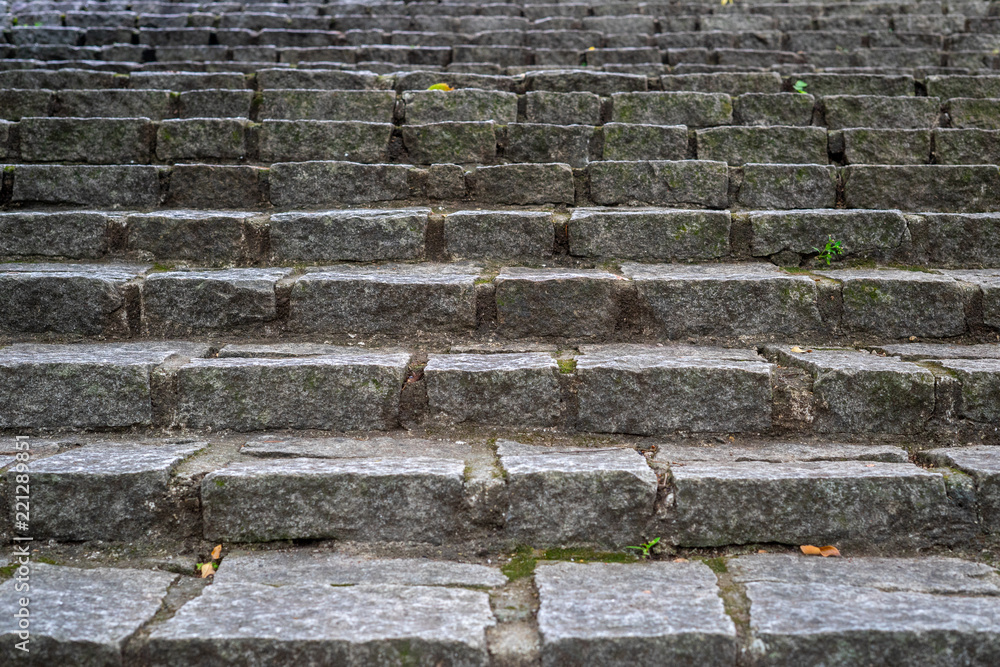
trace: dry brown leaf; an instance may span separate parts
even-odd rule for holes
[[[803,349],[797,346],[793,346],[790,350],[790,352],[795,353],[803,353],[804,351]]]
[[[206,578],[215,574],[215,568],[211,562],[202,564],[201,569],[201,578]]]
[[[820,555],[824,557],[828,557],[833,556],[840,557],[841,554],[837,548],[831,545],[827,545],[819,548]]]
[[[676,558],[672,561],[678,563],[684,563],[689,562],[688,559],[682,558]]]
[[[767,553],[767,551],[763,549],[761,549],[756,552],[762,554]]]
[[[214,561],[220,558],[222,549],[222,544],[218,544],[212,551],[211,553],[211,557]]]
[[[811,545],[803,545],[799,547],[803,554],[808,555],[821,555],[821,549],[815,546]]]

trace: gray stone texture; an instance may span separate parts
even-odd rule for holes
[[[811,165],[747,164],[742,167],[742,180],[735,202],[743,207],[761,209],[796,209],[833,208],[836,203],[837,178],[834,166]],[[861,208],[896,208],[887,206],[857,206]]]
[[[927,129],[913,130],[855,128],[842,130],[844,159],[847,164],[863,164],[920,165],[927,164],[931,157],[931,141],[932,131]],[[959,164],[954,162],[944,162],[938,161],[943,164]],[[940,129],[932,132],[939,133]]]
[[[944,108],[952,128],[971,128],[989,130],[1000,128],[1000,100],[994,99],[957,98],[946,101]]]
[[[907,211],[962,212],[992,211],[1000,199],[1000,173],[995,166],[920,165],[916,166],[851,165],[843,169],[844,192],[846,208],[896,208]]]
[[[833,95],[870,96],[915,96],[914,78],[909,75],[887,75],[856,73],[798,73],[790,77],[791,81],[800,80],[806,81],[806,92],[818,97]],[[814,40],[817,33],[812,33]]]
[[[515,205],[551,203],[556,204],[573,204],[575,200],[575,189],[572,169],[568,164],[554,163],[550,164],[510,164],[478,167],[466,176],[472,198],[482,203],[511,204]]]
[[[434,123],[449,121],[493,121],[500,124],[515,122],[517,114],[517,96],[512,93],[474,89],[459,89],[450,91],[408,91],[403,93],[402,97],[405,107],[405,123],[412,124]]]
[[[893,463],[907,463],[910,457],[905,449],[892,445],[864,444],[844,444],[833,442],[810,443],[765,441],[758,443],[731,443],[720,447],[715,443],[699,445],[669,444],[657,446],[655,460],[664,463],[697,461],[715,463],[767,462],[776,463],[838,461],[877,461]]]
[[[154,128],[148,118],[24,118],[18,123],[21,157],[26,162],[55,162],[59,161],[103,164],[144,163],[150,160]]]
[[[937,362],[961,383],[961,400],[958,407],[959,415],[973,421],[994,424],[1000,423],[1000,359],[950,359]]]
[[[579,124],[592,126],[600,124],[601,118],[601,101],[598,95],[587,92],[576,92],[562,93],[539,91],[535,91],[526,93],[526,121],[530,123],[546,123],[558,125],[568,125]]]
[[[30,256],[63,257],[75,259],[98,259],[108,251],[107,227],[109,221],[104,213],[96,211],[75,211],[65,212],[20,211],[0,213],[0,256]]]
[[[936,97],[924,97],[861,95],[834,95],[821,98],[821,104],[825,115],[826,125],[829,129],[836,129],[862,127],[875,128],[918,129],[936,127],[940,106],[940,99]]]
[[[211,265],[249,262],[256,246],[255,238],[260,224],[254,213],[185,210],[177,211],[166,210],[150,213],[129,214],[125,219],[128,250],[145,259],[168,260],[188,260]]]
[[[730,215],[727,211],[706,211],[675,209],[657,209],[631,210],[578,208],[573,211],[568,224],[569,255],[580,257],[601,257],[642,260],[675,261],[716,259],[729,255]]]
[[[166,120],[159,123],[156,140],[156,155],[159,160],[167,162],[202,159],[215,160],[237,160],[246,157],[246,138],[248,121],[242,119],[226,118],[194,118],[192,119]]]
[[[815,98],[812,94],[790,93],[744,93],[733,100],[735,122],[745,125],[756,126],[806,126],[811,125],[815,103]]]
[[[947,448],[931,450],[920,454],[921,459],[938,465],[956,468],[969,475],[974,479],[976,487],[976,499],[979,509],[979,518],[982,528],[989,533],[1000,533],[1000,453],[994,445],[977,445],[979,446]],[[992,580],[995,595],[997,586],[995,573]]]
[[[146,208],[156,206],[160,199],[159,169],[153,166],[129,165],[17,165],[13,167],[14,181],[11,198],[13,202],[55,204],[66,204],[101,207],[131,207]]]
[[[951,214],[945,213],[923,213],[907,216],[911,236],[919,258],[926,262],[936,265],[961,267],[966,266],[1000,266],[1000,215],[995,213]]]
[[[362,164],[352,162],[309,161],[273,164],[270,170],[270,200],[273,205],[280,208],[309,208],[405,199],[409,197],[408,173],[410,165]]]
[[[444,235],[447,251],[453,259],[488,259],[495,260],[540,259],[550,257],[553,253],[555,238],[552,214],[544,211],[497,211],[465,210],[447,214],[444,219]]]
[[[615,123],[608,123],[603,126],[604,145],[603,150],[603,160],[684,160],[688,155],[688,131],[686,126]]]
[[[313,120],[265,120],[260,127],[260,160],[266,162],[325,160],[342,160],[363,163],[380,163],[386,161],[392,126],[388,123],[351,121]]]
[[[935,129],[934,134],[934,153],[938,164],[955,165],[985,164],[994,165],[1000,164],[1000,131],[996,130],[970,129]]]
[[[169,171],[169,186],[164,203],[174,208],[207,209],[253,209],[265,205],[268,191],[268,169],[247,165],[175,164]]]
[[[278,213],[269,216],[270,248],[274,262],[291,262],[368,261],[420,259],[424,254],[425,236],[430,208],[368,210],[360,209]]]
[[[591,141],[594,134],[594,127],[579,125],[561,126],[544,124],[512,123],[507,126],[507,142],[504,155],[506,159],[515,162],[551,162],[564,163],[574,167],[585,167],[589,159]]]
[[[424,124],[408,124],[401,128],[403,143],[410,161],[416,164],[455,163],[490,163],[496,158],[497,142],[494,123],[490,121],[480,122],[453,122],[449,121]]]
[[[822,249],[830,237],[840,242],[844,256],[858,255],[874,251],[893,251],[903,244],[907,236],[907,221],[899,211],[815,209],[810,210],[776,211],[756,211],[745,214],[753,233],[751,252],[754,256],[769,256],[788,251],[801,255],[816,254],[816,248]]]
[[[651,161],[608,161],[591,163],[588,167],[592,198],[597,205],[638,204],[677,206],[698,206],[720,209],[728,206],[729,175],[725,163],[696,160],[674,161]]]
[[[634,123],[660,125],[684,125],[690,127],[704,127],[731,124],[733,119],[733,106],[730,96],[722,93],[709,93],[685,91],[651,92],[617,93],[612,94],[612,121],[620,123]]]
[[[262,91],[259,117],[263,120],[319,120],[362,121],[382,123],[388,123],[392,121],[395,104],[395,94],[391,91],[361,90],[319,90],[269,89]]]
[[[696,131],[698,159],[721,161],[737,166],[747,163],[827,164],[827,134],[825,129],[816,127],[771,126],[767,127],[724,127],[704,129]]]

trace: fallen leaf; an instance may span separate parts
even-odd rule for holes
[[[819,548],[820,554],[823,558],[833,556],[840,557],[841,554],[837,548],[831,545],[827,545]]]
[[[767,551],[763,549],[761,549],[756,552],[762,554],[767,553]]]
[[[866,467],[874,467],[877,465],[873,463],[868,463],[870,464],[866,464]]]
[[[588,51],[594,51],[595,49],[596,48],[592,46],[588,48]]]
[[[201,578],[206,578],[215,574],[215,569],[212,563],[209,562],[202,565],[201,570]]]
[[[214,561],[220,558],[222,549],[222,544],[218,544],[212,551],[211,553],[211,557]]]
[[[804,351],[803,349],[797,346],[793,346],[790,350],[790,352],[795,353],[803,353]]]
[[[427,90],[444,91],[451,91],[455,89],[445,83],[437,83],[429,86]]]
[[[675,558],[673,561],[673,562],[678,563],[684,563],[689,562],[688,559],[682,558]]]
[[[821,555],[821,551],[819,548],[812,545],[803,545],[799,547],[803,554],[808,555]]]

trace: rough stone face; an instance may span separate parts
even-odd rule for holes
[[[1000,120],[1000,103],[995,99],[956,98],[948,100],[945,104],[945,110],[951,122],[951,127],[958,128],[996,129]]]
[[[847,74],[823,73],[798,73],[789,78],[796,80],[804,80],[807,85],[807,91],[818,97],[833,95],[870,96],[915,96],[914,78],[909,75],[882,75],[853,73]],[[816,32],[810,31],[812,40],[816,38]]]
[[[728,256],[731,223],[730,214],[725,211],[706,211],[675,209],[622,210],[612,209],[577,209],[572,212],[568,225],[570,255],[581,257],[603,257],[644,260],[676,261],[713,259]]]
[[[921,453],[921,458],[935,464],[958,468],[973,478],[976,484],[976,501],[979,507],[979,519],[983,529],[991,533],[1000,533],[1000,454],[994,446],[987,445],[938,449]]]
[[[18,619],[14,616],[20,610],[19,599],[25,597],[25,592],[15,590],[17,579],[7,579],[0,588],[0,657],[6,664],[61,664],[122,665],[122,651],[126,642],[157,613],[170,585],[177,579],[177,575],[153,571],[119,568],[78,569],[35,562],[31,564],[29,605],[30,621],[30,639],[28,655],[14,647],[22,639],[18,637]]]
[[[526,120],[530,123],[546,123],[558,125],[567,125],[578,124],[595,126],[601,122],[601,101],[598,95],[586,92],[554,93],[556,92],[534,91],[526,93]]]
[[[608,161],[591,163],[588,167],[591,184],[591,196],[598,205],[634,204],[639,203],[658,205],[703,206],[709,208],[726,208],[728,204],[728,172],[725,163],[695,160],[675,161],[652,161]]]
[[[303,162],[279,163],[272,165],[270,172],[270,201],[277,207],[296,207],[311,208],[325,206],[405,199],[410,195],[407,177],[410,165],[362,164],[350,162],[333,162],[313,161]]]
[[[483,203],[516,204],[563,203],[572,205],[575,201],[575,193],[572,170],[568,164],[513,164],[478,167],[467,176],[472,198]]]
[[[965,317],[961,285],[951,277],[915,271],[864,269],[843,269],[821,273],[840,282],[843,304],[842,326],[849,331],[899,338],[911,336],[942,337],[961,335],[966,331]]]
[[[267,434],[250,438],[240,449],[241,455],[263,458],[400,458],[426,457],[444,459],[470,460],[475,454],[475,446],[448,441],[428,440],[415,438],[371,437],[360,439],[345,437],[300,438],[296,437],[286,437]]]
[[[160,123],[157,133],[156,154],[158,159],[169,162],[177,160],[198,159],[242,159],[246,154],[246,137],[247,121],[242,119],[222,118],[194,118],[196,119],[165,120]]]
[[[561,394],[557,377],[558,369],[556,361],[548,353],[511,353],[507,354],[431,354],[424,370],[429,408],[443,418],[456,423],[467,422],[520,426],[552,426],[557,422],[561,411]]]
[[[734,120],[740,124],[754,126],[807,126],[811,124],[816,97],[810,94],[792,93],[745,93],[734,99]]]
[[[935,147],[935,154],[938,164],[960,165],[977,164],[990,164],[994,165],[1000,163],[1000,133],[996,130],[968,129],[936,129],[934,133]]]
[[[416,164],[455,163],[480,163],[493,161],[496,155],[497,143],[493,121],[484,122],[437,122],[418,125],[408,124],[401,128],[403,142],[410,161]]]
[[[512,93],[471,89],[460,89],[449,91],[406,91],[402,96],[405,106],[405,120],[407,124],[418,124],[451,121],[492,121],[502,124],[515,122],[517,113],[517,96]]]
[[[964,212],[992,211],[1000,197],[1000,173],[995,166],[920,165],[916,166],[870,165],[852,165],[843,168],[844,194],[847,208],[896,208],[906,211]]]
[[[170,169],[169,187],[165,203],[176,208],[241,209],[256,208],[266,204],[268,170],[260,167],[243,165],[177,164]]]
[[[39,263],[35,264],[0,264],[0,330],[28,333],[48,331],[92,335],[127,331],[125,286],[150,267],[142,265],[80,265]]]
[[[181,92],[178,97],[180,116],[184,118],[248,118],[250,114],[254,91],[248,90],[207,89]]]
[[[290,459],[237,463],[207,475],[202,482],[201,495],[206,539],[252,542],[294,539],[349,539],[367,541],[412,541],[437,543],[461,532],[464,502],[463,465],[461,460],[414,457],[407,459],[359,458],[345,459]]]
[[[919,433],[933,412],[935,401],[933,374],[927,369],[912,363],[851,350],[816,350],[811,353],[799,353],[776,347],[769,349],[779,357],[779,363],[803,367],[814,376],[813,392],[817,409],[814,428],[821,432]]]
[[[724,610],[714,574],[703,563],[653,563],[632,565],[608,563],[579,564],[562,562],[539,564],[535,579],[540,599],[538,622],[542,638],[542,664],[547,667],[571,664],[632,665],[693,664],[718,666],[734,664],[738,652],[735,626]]]
[[[182,333],[191,330],[222,330],[243,325],[274,320],[277,316],[276,283],[291,273],[291,269],[258,269],[254,268],[207,271],[174,271],[152,274],[145,279],[141,289],[144,325],[147,331],[159,333],[168,332]]]
[[[272,428],[311,428],[337,430],[388,429],[396,425],[399,395],[409,354],[346,350],[338,354],[282,359],[248,358],[197,359],[178,369],[176,382],[178,395],[177,422],[193,428],[225,428],[244,431]]]
[[[334,70],[320,70],[281,68],[267,68],[257,70],[257,83],[260,90],[273,89],[356,90],[370,89],[375,87],[378,77],[372,73]],[[238,17],[238,14],[225,14],[223,20]]]
[[[1000,270],[994,269],[983,269],[981,270],[953,271],[946,272],[948,276],[977,287],[981,293],[983,301],[982,312],[984,324],[995,329],[1000,329]]]
[[[107,252],[107,218],[104,213],[96,211],[48,212],[0,212],[0,256],[58,256],[76,259],[98,259]]]
[[[139,539],[166,526],[174,509],[169,487],[171,473],[178,463],[201,448],[205,443],[188,442],[179,444],[125,443],[99,443],[74,449],[30,463],[28,467],[31,484],[31,536],[70,541]],[[7,471],[8,491],[14,496],[16,471]]]
[[[954,535],[951,540],[969,537],[974,520],[972,513],[951,510],[943,477],[907,463],[869,463],[858,461],[823,461],[779,463],[751,462],[687,462],[682,466],[672,466],[673,500],[671,515],[678,533],[670,539],[685,546],[705,546],[738,543],[775,542],[790,544],[827,544],[842,540],[877,544],[892,539],[903,539],[915,544],[928,544]]]
[[[498,453],[506,476],[509,501],[505,522],[505,534],[520,542],[540,546],[550,545],[591,544],[618,546],[643,542],[647,522],[652,517],[657,487],[656,476],[641,455],[631,449],[562,450],[501,441],[498,445]]]
[[[324,160],[346,160],[362,163],[378,163],[386,161],[392,125],[388,123],[318,120],[265,120],[262,124],[260,134],[260,159],[265,162]]]
[[[842,130],[844,160],[849,164],[927,164],[931,156],[931,130],[910,130],[853,128]],[[950,162],[940,162],[946,165]]]
[[[18,124],[22,159],[27,162],[44,162],[61,161],[103,164],[144,163],[149,161],[154,129],[150,121],[144,118],[24,118]]]
[[[855,445],[825,442],[818,444],[806,444],[795,442],[768,442],[736,445],[732,444],[720,447],[713,444],[708,446],[667,444],[658,446],[655,460],[663,463],[698,461],[717,463],[765,462],[776,463],[834,461],[879,461],[893,463],[907,463],[909,459],[907,451],[898,446],[870,444]]]
[[[296,280],[292,288],[290,321],[291,327],[305,331],[330,331],[354,333],[437,331],[460,331],[474,327],[476,322],[475,281],[479,274],[477,267],[462,264],[446,265],[437,264],[395,265],[388,264],[375,267],[357,267],[350,265],[324,267],[308,273]]]
[[[1000,359],[953,359],[937,362],[958,378],[961,383],[961,399],[958,409],[960,416],[976,421],[995,424],[1000,422]]]
[[[818,305],[818,294],[815,282],[807,276],[790,274],[770,264],[752,264],[658,265],[624,264],[621,271],[635,284],[641,302],[650,309],[656,323],[671,339],[689,335],[792,335],[817,330],[822,326]]]
[[[589,160],[591,139],[594,133],[594,127],[581,125],[563,126],[522,123],[512,123],[507,126],[507,143],[505,153],[506,159],[516,162],[554,162],[568,164],[573,167],[584,167]]]
[[[613,333],[619,310],[619,294],[623,287],[623,280],[620,276],[601,270],[551,268],[541,269],[510,267],[502,269],[495,280],[498,327],[501,334],[509,337],[546,336],[595,338],[609,337]]]
[[[17,121],[24,117],[47,117],[53,96],[53,91],[47,90],[27,90],[7,89],[0,92],[0,118],[12,121]],[[136,116],[137,114],[129,113],[128,116]],[[69,114],[74,115],[83,116],[83,114]]]
[[[696,73],[680,75],[664,75],[660,77],[664,90],[686,90],[708,92],[719,92],[735,95],[752,92],[757,93],[776,93],[780,92],[782,84],[780,75],[775,72],[715,72],[713,73]],[[693,26],[683,30],[694,30]],[[740,17],[740,20],[745,20],[749,17]],[[724,17],[713,17],[717,19]]]
[[[270,663],[327,664],[360,664],[399,663],[410,659],[420,664],[456,664],[484,667],[489,664],[485,635],[486,629],[495,624],[487,592],[417,586],[359,586],[337,587],[309,584],[274,587],[261,584],[217,584],[209,587],[151,634],[142,656],[150,665],[160,666],[197,663],[209,654],[228,664],[259,665],[263,655]],[[274,633],[276,622],[284,630]]]
[[[814,254],[817,247],[822,248],[830,236],[841,242],[844,255],[854,255],[870,251],[889,250],[897,248],[904,242],[907,232],[907,221],[899,211],[866,210],[866,211],[817,209],[790,211],[757,211],[746,214],[753,231],[751,251],[754,256],[770,256],[787,250],[802,255]]]
[[[684,160],[688,155],[688,132],[685,126],[615,123],[608,123],[603,126],[604,141],[603,160]]]
[[[364,121],[391,124],[395,105],[395,94],[391,91],[359,90],[311,90],[271,89],[262,91],[259,115],[261,119],[276,120],[317,120]]]
[[[961,214],[923,213],[907,217],[914,246],[926,262],[945,266],[1000,266],[1000,216],[995,213]]]
[[[684,125],[690,127],[703,127],[719,125],[727,125],[732,123],[732,101],[728,94],[716,93],[708,93],[684,91],[672,92],[646,92],[616,93],[612,94],[612,122],[663,125]]]
[[[684,431],[718,431],[741,432],[767,430],[771,423],[771,366],[737,350],[722,351],[711,348],[665,348],[631,346],[593,346],[577,359],[579,413],[578,430],[648,435]]]
[[[444,220],[444,235],[448,253],[455,259],[491,259],[500,260],[545,258],[552,256],[555,239],[552,213],[540,211],[488,211],[466,210],[448,214]]]
[[[131,214],[125,219],[128,249],[142,257],[160,260],[190,260],[207,264],[219,264],[249,261],[254,243],[256,215],[251,213],[203,211],[160,211],[153,213]]]
[[[11,197],[14,202],[31,202],[102,207],[128,207],[149,208],[157,205],[160,197],[159,172],[158,167],[135,165],[16,165],[14,169],[14,183]]]
[[[503,586],[508,580],[498,569],[474,564],[419,558],[377,559],[329,553],[318,554],[299,551],[287,552],[265,552],[228,555],[215,575],[214,583],[257,583],[275,586],[310,583],[338,586],[363,584],[370,585],[458,586],[496,587]]]
[[[824,97],[821,101],[825,115],[827,127],[831,129],[853,128],[858,127],[910,129],[931,128],[936,126],[940,105],[940,99],[935,97],[923,97],[860,95],[833,95]]]
[[[811,127],[736,127],[732,126],[697,130],[698,159],[721,161],[735,166],[753,162],[805,164],[824,164],[828,163],[827,148],[827,134],[825,128]]]
[[[937,96],[942,99],[959,98],[995,98],[1000,97],[1000,78],[993,76],[939,75],[929,75],[926,81],[929,95]]]
[[[409,209],[370,210],[364,209],[278,213],[270,216],[270,245],[273,260],[281,262],[367,261],[419,259],[423,256],[426,230],[430,209],[413,208]]]
[[[903,361],[947,359],[1000,359],[1000,346],[993,344],[946,344],[924,343],[905,343],[877,346],[871,347],[874,351],[901,358]]]
[[[647,87],[647,81],[645,76],[632,74],[574,70],[570,71],[560,70],[532,71],[526,74],[525,84],[527,91],[540,91],[563,92],[584,91],[606,96],[619,91],[644,91]]]
[[[742,167],[743,180],[736,198],[738,204],[747,208],[768,209],[795,209],[834,208],[836,201],[837,180],[835,167],[830,166],[810,165],[747,164]],[[896,208],[893,206],[861,206],[858,208]]]

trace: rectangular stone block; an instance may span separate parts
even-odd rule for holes
[[[250,117],[254,94],[253,90],[206,89],[181,92],[178,96],[179,117],[184,118],[219,118],[246,119]]]
[[[962,98],[953,98],[944,103],[944,112],[950,121],[951,128],[972,128],[989,130],[1000,129],[1000,100],[996,99]]]
[[[733,96],[749,93],[765,93],[772,94],[781,92],[782,88],[781,76],[776,72],[717,72],[699,73],[692,73],[664,75],[660,77],[663,89],[669,91],[695,91],[700,92],[723,93]]]
[[[934,376],[930,371],[916,364],[851,350],[817,350],[811,353],[792,352],[782,346],[767,349],[778,358],[780,364],[802,367],[813,376],[813,393],[816,412],[813,427],[818,432],[871,433],[920,433],[933,413],[935,403]]]
[[[295,207],[310,208],[325,206],[405,199],[409,197],[408,173],[411,165],[363,164],[352,162],[312,161],[273,164],[270,171],[270,200],[276,207],[289,208]]]
[[[604,145],[603,150],[603,160],[684,160],[688,155],[688,132],[686,126],[671,126],[617,123],[608,123],[603,126]]]
[[[572,170],[569,165],[554,163],[550,164],[510,164],[478,167],[466,176],[473,199],[490,204],[525,204],[560,203],[571,204],[575,203],[575,189]]]
[[[395,94],[391,91],[363,90],[317,90],[267,89],[262,91],[259,117],[263,120],[321,120],[362,121],[384,123],[391,123],[395,106]]]
[[[125,87],[125,80],[116,74],[91,70],[68,68],[56,70],[38,69],[28,69],[8,70],[0,73],[0,88],[7,89],[26,89],[30,90],[45,89],[55,90],[72,89],[109,89]]]
[[[268,187],[268,169],[247,165],[176,164],[169,171],[169,183],[164,204],[177,208],[204,209],[253,209],[264,205]]]
[[[485,122],[438,122],[420,125],[409,124],[402,127],[402,137],[409,161],[418,164],[451,163],[489,163],[495,159],[497,152],[497,141],[493,121]]]
[[[572,92],[589,92],[604,96],[623,91],[645,91],[647,87],[646,77],[641,75],[578,70],[554,70],[550,71],[536,71],[525,73],[525,85],[527,91]]]
[[[790,274],[770,264],[740,264],[664,265],[624,264],[621,271],[635,284],[641,305],[649,310],[656,326],[672,339],[694,335],[723,336],[771,335],[795,336],[821,330],[823,326],[818,308],[819,294],[814,280],[807,276]]]
[[[612,122],[663,125],[683,125],[691,127],[704,127],[716,125],[727,125],[732,123],[732,102],[730,96],[722,93],[709,93],[684,91],[650,92],[616,93],[611,96],[612,104]]]
[[[66,257],[76,259],[96,259],[102,257],[108,250],[107,230],[108,222],[106,214],[95,211],[46,212],[31,211],[27,212],[0,212],[0,256],[37,256]]]
[[[834,166],[812,165],[747,164],[742,167],[742,179],[736,198],[736,203],[747,208],[770,209],[797,209],[832,208],[836,205],[837,175]],[[891,205],[881,206],[858,206],[858,208],[897,208]]]
[[[133,118],[129,119],[83,118],[25,118],[18,123],[22,159],[27,162],[48,162],[57,161],[98,163],[96,164],[144,163],[150,160],[154,127],[148,119]]]
[[[562,562],[539,564],[535,578],[540,600],[538,622],[542,637],[542,665],[549,667],[570,664],[634,665],[695,664],[717,667],[734,664],[738,652],[735,626],[726,613],[718,592],[716,577],[705,564],[696,562],[635,564]]]
[[[71,118],[146,118],[154,121],[172,117],[170,90],[124,90],[60,90],[55,94],[54,107],[52,115]],[[49,113],[38,108],[39,113],[25,113],[24,116],[48,116]]]
[[[582,125],[559,126],[555,125],[520,123],[512,123],[507,126],[507,142],[504,155],[506,159],[516,162],[564,163],[574,167],[585,167],[589,159],[591,142],[594,134],[594,127]]]
[[[476,325],[475,280],[480,273],[477,267],[458,264],[416,264],[361,267],[346,265],[323,267],[310,271],[296,280],[292,288],[289,324],[296,330],[371,334],[382,333],[464,331]]]
[[[577,124],[595,126],[601,123],[601,99],[597,94],[586,92],[575,92],[563,93],[540,91],[532,91],[525,94],[526,106],[525,118],[527,123],[542,123],[558,125],[570,125]]]
[[[983,530],[989,533],[1000,533],[1000,458],[994,445],[979,445],[968,447],[960,447],[931,450],[920,455],[921,459],[938,465],[957,468],[972,477],[976,486],[976,498],[979,508],[979,517]]]
[[[466,210],[449,214],[444,217],[444,234],[447,251],[453,259],[489,259],[493,260],[536,259],[551,257],[553,253],[555,238],[552,214],[544,211],[478,211]]]
[[[725,163],[696,160],[678,161],[608,161],[591,163],[588,167],[590,178],[592,199],[599,205],[634,204],[662,205],[698,205],[710,208],[726,208],[728,204],[728,172]]]
[[[342,160],[364,163],[377,163],[386,161],[392,125],[388,123],[374,123],[355,121],[266,120],[262,123],[260,133],[260,160],[266,162],[324,160]]]
[[[337,430],[387,430],[397,426],[399,395],[409,357],[406,353],[369,352],[346,349],[342,352],[317,356],[275,359],[267,358],[222,358],[194,360],[176,370],[177,409],[176,423],[191,428],[230,429],[240,431],[283,428]]]
[[[960,166],[944,165],[898,166],[854,165],[843,168],[844,195],[847,208],[896,208],[906,211],[975,212],[995,210],[1000,199],[1000,172],[996,166]]]
[[[472,89],[459,89],[450,91],[428,90],[403,92],[402,97],[405,107],[405,123],[410,124],[421,124],[451,121],[493,121],[499,124],[515,122],[517,114],[517,96],[507,92]]]
[[[931,135],[941,130],[908,130],[853,128],[843,130],[841,134],[842,138],[844,161],[849,164],[928,164],[931,156]],[[837,141],[831,132],[831,147]]]
[[[934,152],[937,164],[956,165],[986,164],[993,165],[1000,164],[1000,130],[962,129],[935,129],[934,134]]]
[[[623,210],[611,209],[586,209],[578,208],[573,211],[568,224],[569,253],[573,256],[669,261],[702,260],[723,257],[729,255],[730,215],[727,211],[706,211],[670,209]]]
[[[1000,359],[951,359],[936,362],[960,380],[961,386],[961,398],[958,408],[960,416],[978,422],[993,424],[1000,423]]]
[[[841,242],[844,257],[878,251],[891,251],[898,248],[907,237],[907,220],[899,211],[866,210],[814,209],[791,211],[754,211],[739,215],[745,217],[752,230],[751,255],[758,257],[772,256],[791,252],[801,257],[812,255],[831,237]]]
[[[946,214],[924,213],[907,217],[913,245],[921,260],[931,264],[960,267],[965,266],[1000,266],[1000,216],[993,213],[963,214]]]
[[[608,272],[594,269],[530,268],[511,267],[502,269],[494,281],[499,333],[505,337],[546,336],[605,339],[612,335],[618,318],[621,294],[626,288],[624,278]]]
[[[370,210],[365,209],[278,213],[269,217],[271,259],[277,262],[373,261],[419,259],[424,255],[426,231],[430,209],[414,208],[408,209]]]
[[[952,271],[947,272],[948,275],[965,283],[970,283],[982,293],[982,311],[983,321],[986,326],[1000,330],[1000,271],[989,269],[982,269],[978,270]]]
[[[370,72],[361,72],[334,70],[322,70],[287,68],[265,68],[257,71],[257,84],[260,90],[275,89],[310,89],[333,90],[361,90],[374,88],[378,79],[377,75]]]
[[[33,90],[5,89],[0,91],[0,118],[12,121],[17,121],[24,117],[44,117],[49,115],[54,93],[50,90]],[[137,114],[127,114],[132,117]]]
[[[973,75],[960,75],[956,74],[940,75],[933,74],[926,77],[927,94],[941,99],[964,98],[1000,98],[1000,76],[979,74]],[[980,50],[991,50],[998,45],[992,45],[987,49]]]
[[[733,166],[748,163],[828,164],[826,129],[809,127],[775,127],[726,127],[697,130],[697,151],[699,159],[727,162]]]
[[[499,353],[495,354],[430,354],[424,372],[427,387],[428,407],[438,419],[451,423],[473,423],[525,427],[546,427],[556,425],[561,415],[561,393],[558,380],[558,366],[553,357],[546,353]]]
[[[125,218],[128,251],[145,259],[172,260],[190,260],[209,265],[218,264],[245,263],[251,260],[256,251],[258,228],[260,217],[254,213],[199,211],[168,211],[132,214]]]
[[[771,378],[773,366],[765,363],[752,352],[706,348],[679,348],[640,346],[595,346],[585,350],[577,360],[579,414],[577,430],[650,435],[680,431],[751,432],[768,430],[771,424]]]
[[[235,160],[244,158],[247,152],[246,145],[247,121],[240,119],[214,118],[195,118],[180,120],[165,120],[160,123],[156,137],[156,155],[159,160],[170,162],[181,160],[201,159],[220,160]]]
[[[734,121],[743,125],[758,126],[806,126],[811,125],[815,103],[815,97],[807,93],[745,93],[733,99]]]
[[[827,128],[835,129],[861,127],[876,128],[919,129],[936,127],[940,108],[940,99],[936,97],[909,97],[903,96],[891,97],[875,95],[833,95],[820,98]]]

